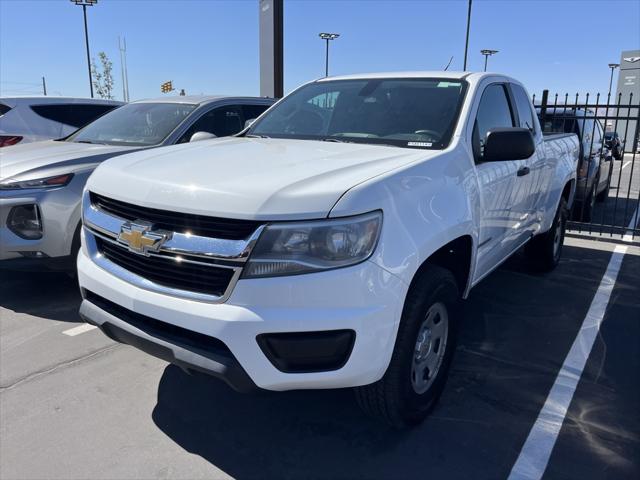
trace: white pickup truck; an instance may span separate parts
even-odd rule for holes
[[[343,76],[309,82],[280,101],[238,136],[129,154],[104,162],[91,176],[84,191],[82,248],[77,261],[82,295],[81,316],[116,340],[130,344],[191,371],[202,371],[220,378],[240,392],[256,388],[278,390],[354,387],[361,407],[397,426],[414,425],[427,415],[443,389],[456,344],[460,302],[473,287],[523,245],[537,268],[549,270],[559,263],[567,211],[574,195],[579,144],[576,135],[562,134],[544,138],[527,93],[520,83],[503,75],[477,73],[421,72]]]

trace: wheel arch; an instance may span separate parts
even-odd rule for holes
[[[438,266],[451,272],[456,280],[459,292],[462,297],[466,297],[470,288],[471,267],[473,258],[473,240],[471,235],[462,235],[450,241],[438,249],[426,258],[418,268],[414,274],[409,287],[411,289],[430,266]]]
[[[567,203],[568,208],[570,209],[572,205],[575,193],[576,187],[576,182],[573,178],[566,182],[566,183],[561,194],[561,198],[564,198]]]

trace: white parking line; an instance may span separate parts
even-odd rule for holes
[[[66,330],[62,332],[64,334],[72,337],[95,329],[98,327],[88,324],[84,324],[79,326]]]
[[[540,412],[510,473],[509,480],[539,480],[543,475],[574,394],[598,333],[625,254],[628,246],[616,246],[600,284],[581,327],[551,389],[543,407]]]

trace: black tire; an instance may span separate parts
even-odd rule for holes
[[[394,427],[401,428],[417,424],[423,420],[435,405],[444,388],[456,344],[458,320],[460,315],[460,297],[455,279],[449,271],[440,267],[427,265],[425,269],[413,283],[407,295],[391,361],[383,378],[372,384],[355,388],[356,399],[361,408],[368,414],[382,419]],[[432,312],[434,308],[442,309],[443,305],[446,310],[446,324],[448,328],[444,343],[444,352],[432,380],[423,378],[419,381],[429,382],[426,390],[419,394],[414,386],[414,355],[418,346],[418,337],[427,321],[427,313]],[[435,342],[430,338],[428,350],[440,356],[442,345],[434,336]]]
[[[596,178],[593,184],[588,196],[585,200],[583,205],[577,208],[577,213],[582,218],[578,218],[579,221],[587,222],[591,222],[593,217],[593,211],[595,206],[597,187],[599,182],[599,178]]]
[[[525,246],[525,253],[530,263],[534,270],[545,272],[553,270],[558,264],[561,257],[565,233],[567,216],[568,212],[566,200],[562,197],[557,210],[551,228],[545,233],[536,236]]]
[[[624,155],[623,150],[621,145],[618,145],[615,150],[614,158],[617,160],[622,160]]]
[[[81,245],[81,231],[83,225],[79,224],[76,229],[73,236],[70,253],[69,262],[67,273],[69,277],[77,282],[78,280],[76,261]]]
[[[609,195],[612,173],[612,168],[610,168],[609,175],[608,177],[606,186],[602,192],[598,193],[596,197],[596,201],[600,203],[605,202]]]

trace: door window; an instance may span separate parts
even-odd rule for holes
[[[117,105],[87,104],[47,104],[45,105],[37,105],[31,106],[32,110],[41,117],[77,128],[81,128],[99,117],[117,107]]]
[[[219,137],[223,137],[233,135],[241,131],[244,126],[243,116],[239,106],[234,105],[215,108],[203,115],[187,130],[177,143],[184,143],[189,142],[192,135],[197,132],[206,132],[211,133]]]
[[[519,126],[523,128],[527,128],[534,133],[535,125],[534,119],[533,117],[532,104],[524,89],[519,85],[515,84],[511,84],[511,87],[518,114],[519,122]]]
[[[473,150],[476,161],[481,161],[483,153],[484,145],[488,132],[495,128],[513,127],[514,123],[512,111],[504,85],[500,84],[492,84],[486,88],[482,95],[474,126],[473,137]]]
[[[242,105],[242,108],[244,116],[244,123],[248,120],[254,120],[261,115],[264,111],[268,109],[270,105]]]
[[[596,119],[595,121],[596,127],[594,133],[594,142],[598,143],[602,142],[602,129],[600,121]]]

